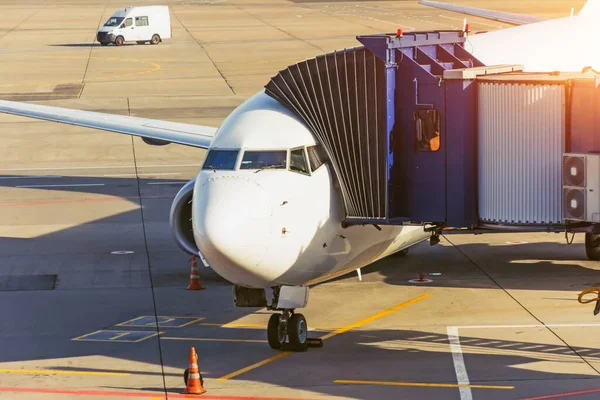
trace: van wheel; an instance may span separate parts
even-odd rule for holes
[[[155,45],[159,43],[160,41],[160,36],[158,34],[154,34],[152,37],[151,41],[149,42],[153,45]]]
[[[125,39],[121,36],[118,36],[115,40],[115,45],[117,46],[121,46],[123,44],[124,40]]]
[[[108,44],[108,42],[101,42],[99,43],[103,46],[107,46]]]

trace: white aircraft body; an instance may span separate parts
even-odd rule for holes
[[[343,227],[344,209],[332,170],[315,137],[301,119],[262,90],[237,108],[218,128],[6,101],[0,101],[0,112],[140,136],[149,144],[175,143],[208,149],[204,163],[196,178],[184,186],[174,200],[171,212],[171,228],[177,244],[188,253],[201,256],[215,272],[234,284],[234,298],[237,306],[264,307],[282,312],[271,315],[267,334],[271,348],[280,348],[288,340],[294,350],[307,347],[307,326],[305,318],[294,309],[307,306],[309,286],[355,270],[395,253],[404,254],[412,246],[428,239],[432,234],[422,225],[387,226],[359,225]],[[600,26],[591,16],[600,14],[600,0],[590,0],[579,15],[561,19],[529,23],[527,18],[485,10],[486,18],[525,21],[526,25],[470,36],[467,50],[487,65],[515,63],[536,71],[581,71],[583,67],[599,65],[600,51],[590,51],[577,50],[577,37],[583,37],[586,43],[600,43]],[[477,15],[481,10],[461,7],[461,12]],[[273,297],[267,300],[271,288]]]

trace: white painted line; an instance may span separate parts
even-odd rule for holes
[[[18,168],[0,169],[0,171],[22,171],[45,170],[71,170],[94,169],[116,169],[135,168],[135,165],[125,165],[123,166],[95,166],[73,167],[53,167],[31,168]],[[137,168],[156,168],[179,167],[200,167],[200,164],[177,164],[175,165],[138,165]]]
[[[59,184],[55,185],[29,185],[15,186],[18,188],[35,188],[54,187],[79,187],[100,186],[105,186],[105,184]]]
[[[182,185],[186,183],[184,182],[149,182],[148,185],[167,185],[178,184]]]
[[[459,337],[459,329],[487,329],[518,328],[538,328],[567,327],[600,327],[600,323],[593,324],[550,324],[496,325],[479,325],[451,326],[447,327],[447,333],[450,344],[456,376],[459,385],[464,384],[469,386],[469,380],[465,365]],[[461,400],[472,400],[472,393],[470,388],[466,387],[459,388]],[[489,341],[485,344],[492,344],[501,341]],[[503,347],[497,345],[495,347]]]
[[[46,175],[44,176],[18,176],[4,177],[0,177],[0,180],[19,179],[42,179],[59,178],[63,178],[63,176],[52,176]]]
[[[475,24],[488,26],[496,28],[503,28],[504,26],[499,25],[495,25],[477,21],[473,23]],[[439,17],[448,19],[452,20],[456,20],[462,22],[464,21],[464,18],[456,18],[444,15],[439,15]]]
[[[449,339],[453,360],[455,372],[457,379],[457,383],[460,385],[468,385],[470,384],[463,356],[458,333],[458,327],[447,327],[447,334]],[[459,390],[461,400],[472,400],[472,393],[470,387],[460,387]]]
[[[128,174],[114,174],[102,175],[105,177],[125,177],[129,176],[134,177],[139,176],[134,173],[130,173]],[[145,173],[147,174],[155,176],[162,176],[177,175],[181,175],[181,173]]]
[[[406,28],[410,30],[415,30],[416,28],[400,24],[393,22],[382,20],[377,19],[370,17],[368,17],[368,19],[379,22],[384,23],[390,24],[399,27]]]
[[[600,323],[592,324],[541,324],[519,325],[483,325],[461,326],[456,326],[452,328],[467,329],[480,329],[503,328],[528,328],[551,327],[600,327]]]

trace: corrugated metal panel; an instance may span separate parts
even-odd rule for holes
[[[386,218],[387,155],[386,128],[386,87],[384,63],[362,47],[325,54],[296,64],[281,71],[265,86],[266,93],[279,101],[303,119],[327,152],[336,175],[339,180],[347,216],[362,218]]]
[[[565,150],[565,89],[563,84],[523,84],[478,82],[478,108],[479,217],[482,223],[497,223],[521,225],[538,225],[559,224],[563,222],[561,204],[561,177],[562,155]]]

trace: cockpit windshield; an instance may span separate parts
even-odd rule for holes
[[[286,169],[287,155],[286,149],[281,151],[245,151],[243,159],[240,166],[240,169],[264,169],[262,168]]]
[[[239,150],[210,150],[204,162],[203,169],[222,170],[234,170]]]
[[[112,17],[103,25],[108,27],[117,26],[124,20],[124,17]]]

